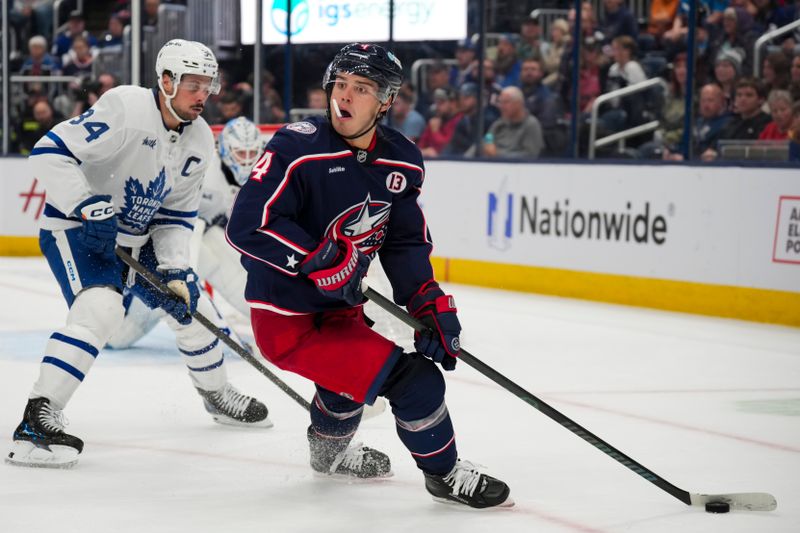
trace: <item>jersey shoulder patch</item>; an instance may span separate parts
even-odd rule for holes
[[[299,121],[287,125],[286,129],[307,135],[311,135],[317,131],[317,127],[310,122],[306,121]]]

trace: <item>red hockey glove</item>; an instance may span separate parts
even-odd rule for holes
[[[349,305],[353,306],[361,304],[364,298],[361,288],[361,280],[366,275],[371,259],[362,253],[347,238],[335,241],[327,237],[315,250],[308,255],[301,265],[300,271],[313,281],[319,291],[328,296],[344,300]]]
[[[407,307],[410,314],[428,326],[431,330],[420,333],[415,333],[415,349],[440,364],[446,370],[451,370],[455,368],[460,347],[459,337],[461,330],[461,326],[456,314],[457,310],[452,296],[444,294],[436,281],[430,280],[424,284],[411,299]]]

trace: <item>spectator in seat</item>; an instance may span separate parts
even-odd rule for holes
[[[721,137],[722,133],[732,118],[727,109],[722,89],[716,83],[708,83],[700,89],[699,115],[693,127],[692,137],[694,157],[698,158],[709,150],[714,148]],[[683,156],[678,145],[665,147],[663,154],[663,159],[677,161],[683,160]]]
[[[783,90],[775,90],[769,93],[768,102],[770,114],[772,117],[772,122],[768,123],[758,137],[761,140],[787,140],[792,126],[793,117],[792,112],[793,102],[791,94],[787,91]]]
[[[242,94],[237,90],[233,90],[226,93],[219,101],[219,111],[220,113],[219,124],[225,124],[229,121],[243,115],[244,104]]]
[[[563,111],[558,95],[554,93],[542,82],[544,75],[541,60],[530,58],[523,60],[520,79],[520,87],[524,96],[527,109],[533,116],[537,118],[544,129],[555,126]]]
[[[426,127],[425,119],[414,108],[414,99],[413,94],[406,91],[399,91],[390,110],[392,127],[399,131],[413,142],[417,142]],[[437,91],[444,91],[447,89],[437,89]],[[325,94],[323,89],[323,96]]]
[[[672,27],[677,13],[680,0],[652,0],[650,4],[650,15],[648,19],[648,23],[647,32],[655,37],[656,41],[660,43],[666,31]]]
[[[459,109],[462,114],[461,119],[457,122],[455,130],[449,144],[443,150],[442,155],[462,155],[470,157],[475,156],[475,148],[474,143],[478,127],[478,85],[468,81],[459,88],[458,101]],[[493,120],[489,120],[489,115],[485,113],[481,131],[486,131]]]
[[[604,15],[598,29],[604,34],[606,42],[610,42],[617,37],[624,35],[631,37],[635,40],[638,34],[638,30],[635,18],[623,1],[624,0],[603,0],[604,8]]]
[[[455,57],[457,64],[451,67],[450,71],[449,84],[452,87],[459,87],[468,80],[473,80],[477,79],[477,75],[475,71],[477,67],[475,60],[476,56],[476,47],[470,38],[466,38],[458,42],[456,49]]]
[[[743,78],[737,82],[734,109],[735,114],[720,135],[720,140],[753,140],[757,139],[771,119],[770,115],[762,111],[762,106],[765,100],[765,95],[763,85],[760,81],[753,78]],[[703,160],[715,160],[718,156],[717,148],[710,148],[703,153]]]
[[[87,39],[79,35],[74,38],[72,42],[72,46],[68,54],[68,59],[65,63],[63,70],[64,75],[70,76],[91,77],[92,73],[92,65],[94,58],[94,54]]]
[[[558,70],[563,55],[567,49],[570,41],[569,25],[566,19],[557,19],[552,22],[550,32],[550,42],[546,53],[543,58],[543,66],[547,76],[544,80],[545,84],[552,88],[556,86],[558,78]]]
[[[23,63],[20,70],[20,74],[34,76],[46,76],[59,74],[60,69],[58,61],[55,57],[47,53],[47,42],[44,36],[38,35],[30,38],[28,42],[29,57]]]
[[[684,129],[685,95],[687,75],[687,57],[685,53],[681,53],[672,61],[672,67],[659,127],[655,133],[653,141],[644,144],[638,148],[639,156],[646,159],[658,159],[662,158],[664,147],[677,151],[682,142]]]
[[[99,48],[121,52],[123,51],[123,45],[124,23],[120,16],[113,14],[109,17],[108,26],[99,43]]]
[[[647,78],[640,64],[635,60],[636,44],[634,40],[628,36],[615,37],[611,45],[614,62],[609,69],[604,92],[609,92],[637,84],[646,80]],[[611,109],[603,112],[600,118],[600,122],[604,130],[608,133],[616,132],[641,123],[644,104],[644,93],[639,93],[627,96],[623,99],[617,98],[609,102]]]
[[[762,80],[765,85],[765,89],[768,94],[775,90],[787,90],[791,82],[791,62],[783,52],[779,51],[768,54],[764,59],[762,65]]]
[[[450,74],[447,65],[441,61],[437,61],[428,67],[426,74],[426,82],[424,88],[419,95],[416,110],[427,119],[433,115],[433,95],[436,89],[449,87],[449,82]]]
[[[793,56],[790,69],[790,86],[789,90],[795,102],[800,102],[800,54]]]
[[[517,48],[517,55],[519,60],[522,61],[529,58],[542,59],[546,56],[550,45],[542,39],[541,30],[538,19],[527,17],[522,20],[520,28],[520,42]]]
[[[49,102],[45,99],[41,99],[34,104],[32,110],[32,116],[21,121],[17,136],[19,153],[28,156],[34,145],[54,126],[63,120],[63,117],[57,116]]]
[[[66,56],[72,47],[73,39],[78,36],[83,36],[87,41],[90,47],[97,47],[97,40],[85,30],[85,21],[80,11],[75,10],[70,13],[67,24],[67,29],[56,37],[54,42],[52,54],[65,65],[67,61]]]
[[[741,75],[741,70],[742,60],[744,53],[738,49],[728,49],[720,52],[716,58],[714,69],[714,77],[717,83],[721,87],[726,100],[727,109],[733,110],[736,83]]]
[[[458,104],[456,92],[450,88],[444,89],[440,88],[435,91],[434,95],[435,115],[429,119],[428,123],[421,135],[417,144],[424,157],[437,157],[451,141],[456,127],[462,116],[458,111]]]
[[[506,87],[500,94],[499,102],[501,115],[490,127],[484,139],[483,153],[488,157],[524,158],[537,158],[544,147],[544,141],[541,126],[538,120],[527,111],[522,91],[517,87]]]
[[[521,64],[517,56],[515,37],[510,34],[503,34],[498,41],[497,46],[497,52],[494,67],[494,81],[502,87],[506,87],[519,84],[519,80]]]
[[[752,31],[753,19],[746,9],[739,7],[729,7],[724,10],[722,21],[722,31],[713,37],[709,45],[712,57],[717,57],[720,52],[732,49],[739,49],[743,52],[741,72],[746,73],[752,73],[752,53],[755,40],[755,36]]]
[[[158,21],[158,11],[161,3],[160,0],[144,0],[142,14],[142,25],[146,27],[157,27]]]

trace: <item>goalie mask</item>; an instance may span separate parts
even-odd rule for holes
[[[212,51],[202,43],[180,39],[174,39],[169,41],[160,49],[156,61],[155,69],[158,76],[158,85],[165,98],[167,108],[174,117],[180,122],[186,122],[174,112],[171,101],[176,95],[183,76],[187,74],[192,74],[210,78],[210,84],[208,89],[211,94],[219,94],[220,84],[218,74],[218,64]],[[173,81],[173,89],[172,94],[167,94],[163,86],[162,75],[165,71],[170,73]]]
[[[253,167],[262,153],[264,146],[260,131],[253,122],[244,117],[239,117],[228,121],[219,136],[219,152],[221,161],[227,166],[232,173],[238,185],[242,186],[248,179]]]

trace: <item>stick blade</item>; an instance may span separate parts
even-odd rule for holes
[[[724,502],[729,504],[731,510],[748,511],[774,511],[777,507],[777,501],[773,495],[766,493],[735,493],[731,494],[691,494],[691,505],[704,507],[707,502]]]

